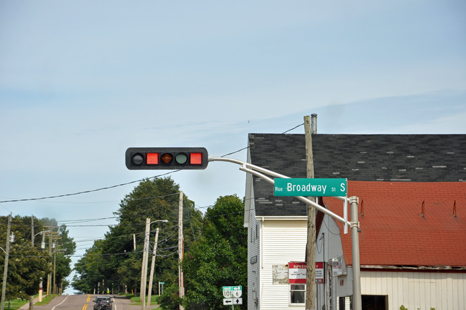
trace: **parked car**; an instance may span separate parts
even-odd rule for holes
[[[112,310],[112,300],[110,297],[106,297],[102,296],[103,297],[98,297],[93,301],[95,302],[94,306],[94,310]]]

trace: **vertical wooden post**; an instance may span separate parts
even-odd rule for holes
[[[315,282],[315,260],[316,238],[316,212],[315,208],[308,204],[307,242],[306,251],[306,261],[307,265],[306,276],[306,299],[305,310],[315,310],[316,287]],[[314,178],[314,169],[312,145],[311,122],[310,116],[304,116],[305,136],[306,153],[307,169],[307,178]],[[315,201],[315,197],[309,197],[309,199]]]
[[[179,265],[179,295],[181,299],[184,295],[184,288],[183,277],[183,273],[181,265],[183,258],[183,193],[181,190],[179,200],[179,234],[178,243]],[[184,308],[181,304],[178,309],[183,310]]]

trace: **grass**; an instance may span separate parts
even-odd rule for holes
[[[42,302],[38,302],[33,305],[35,306],[43,306],[48,304],[51,300],[57,296],[60,296],[57,294],[52,294],[48,296],[42,298]]]
[[[142,305],[142,303],[139,296],[135,297],[132,295],[128,295],[129,298],[130,296],[131,304],[132,305]],[[151,295],[151,305],[155,305],[158,304],[158,295]],[[146,297],[146,303],[147,301],[147,295]]]
[[[29,303],[29,299],[25,300],[19,299],[13,299],[15,300],[5,301],[5,309],[16,310],[20,308],[22,306]],[[39,295],[35,295],[34,298],[35,298]]]

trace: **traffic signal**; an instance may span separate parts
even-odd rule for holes
[[[205,169],[208,164],[208,153],[206,149],[197,147],[173,148],[163,148],[165,147],[153,148],[136,147],[132,148],[128,148],[126,152],[126,165],[129,170],[167,170],[190,169]]]

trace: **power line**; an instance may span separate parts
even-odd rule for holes
[[[5,203],[19,202],[30,201],[35,201],[42,200],[59,198],[72,196],[90,193],[105,190],[123,186],[140,182],[146,179],[150,179],[157,178],[174,173],[181,171],[179,170],[174,170],[166,173],[151,177],[137,180],[119,184],[116,185],[89,190],[72,193],[59,195],[40,197],[33,198],[15,199],[0,201],[0,204]],[[234,154],[249,148],[248,146],[238,150],[221,156],[223,157]],[[302,123],[292,128],[287,130],[280,134],[285,134],[305,124]]]
[[[177,172],[181,171],[179,170],[175,170],[166,173],[151,177],[137,180],[106,187],[78,192],[66,194],[50,196],[34,198],[15,199],[11,200],[0,201],[0,205],[2,203],[21,202],[28,201],[33,201],[51,199],[72,196],[90,193],[105,190],[123,186],[143,181],[146,179],[150,179],[157,178]]]

